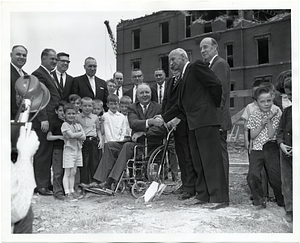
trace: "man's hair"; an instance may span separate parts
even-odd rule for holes
[[[70,55],[66,53],[62,52],[58,53],[57,56],[58,60],[60,57],[65,56],[69,58]]]
[[[277,80],[277,81],[275,86],[277,90],[281,93],[284,93],[285,82],[289,80],[291,81],[292,79],[292,72],[291,70],[288,70],[281,72],[278,77]]]
[[[50,52],[54,52],[55,54],[55,50],[53,49],[47,48],[43,50],[41,54],[41,58],[48,56]]]
[[[26,52],[28,55],[28,51],[27,48],[26,48],[22,45],[16,45],[12,47],[12,53],[14,50],[15,49],[19,47],[23,48],[23,50],[24,48]]]
[[[122,96],[120,100],[120,104],[124,104],[128,105],[132,104],[132,100],[129,96],[125,95],[123,96]]]
[[[103,108],[103,101],[99,99],[94,99],[93,102],[93,106],[96,105],[101,105]]]
[[[154,72],[158,71],[162,71],[165,75],[165,71],[161,68],[156,68]]]
[[[79,95],[75,94],[71,94],[70,96],[69,94],[68,100],[69,102],[74,101],[74,102],[79,99],[81,99],[81,97]]]
[[[173,51],[173,53],[176,52],[181,56],[183,56],[186,60],[190,60],[188,58],[188,56],[185,50],[181,48],[177,48],[173,50],[168,54],[170,55]]]
[[[216,47],[217,52],[219,49],[218,43],[217,42],[214,38],[210,37],[209,37],[211,41],[212,46]]]
[[[67,103],[64,107],[64,112],[66,113],[67,110],[71,109],[75,110],[74,105],[70,103]]]
[[[257,100],[260,95],[264,93],[270,93],[272,96],[272,92],[268,87],[262,86],[260,86],[254,93],[254,99]]]
[[[149,87],[151,93],[152,91],[150,85],[147,83],[143,82],[137,85],[137,92],[138,94],[138,89],[141,85],[145,85]]]
[[[131,72],[131,76],[133,71],[134,72],[139,71],[143,74],[142,70],[138,68],[134,68]]]
[[[119,73],[124,74],[122,72],[118,71],[116,71],[113,75],[113,79],[114,79],[116,74]]]
[[[84,66],[88,60],[95,60],[95,61],[97,60],[93,57],[87,57],[84,62]]]
[[[83,101],[90,102],[94,101],[89,97],[84,97],[82,98],[81,99],[81,105]]]
[[[118,96],[114,94],[109,94],[111,95],[108,95],[107,99],[107,103],[111,102],[115,102],[119,103],[119,97]]]

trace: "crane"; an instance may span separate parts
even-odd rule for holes
[[[113,50],[114,53],[117,58],[117,44],[113,35],[112,31],[110,27],[109,22],[108,20],[105,20],[104,23],[106,25],[109,36]]]

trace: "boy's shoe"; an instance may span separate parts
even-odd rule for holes
[[[292,211],[290,211],[286,212],[286,214],[284,215],[284,219],[289,223],[292,223],[293,221],[293,215]]]
[[[78,200],[83,198],[84,196],[80,193],[78,193],[75,191],[76,192],[72,193],[74,199],[78,199]]]
[[[78,199],[74,198],[73,194],[71,193],[67,194],[66,195],[66,200],[72,202],[78,201]]]
[[[263,201],[259,203],[254,203],[254,200],[253,202],[253,206],[254,206],[256,210],[258,210],[266,208],[266,203],[267,202]]]
[[[53,197],[57,200],[65,201],[63,200],[65,200],[65,196],[60,194],[56,196]]]

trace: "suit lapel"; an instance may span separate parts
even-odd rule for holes
[[[90,84],[88,77],[85,73],[84,75],[84,79],[88,88],[89,88],[94,95],[95,97],[95,95]],[[96,84],[96,77],[95,79],[95,86]],[[97,86],[96,87],[97,89]]]
[[[216,56],[213,61],[209,67],[211,70],[212,68],[217,61],[219,57],[220,56]]]
[[[57,89],[62,96],[63,88],[63,86],[62,88],[58,80],[58,78],[55,71],[53,71],[52,74],[53,78],[54,76],[54,81]],[[52,77],[51,78],[52,80]]]

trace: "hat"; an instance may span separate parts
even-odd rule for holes
[[[18,78],[15,84],[15,89],[18,96],[22,99],[27,99],[31,100],[31,103],[30,112],[36,112],[39,108],[41,105],[41,109],[45,108],[48,103],[50,100],[50,93],[49,91],[43,83],[39,82],[38,78],[33,75],[25,75],[19,78]]]

